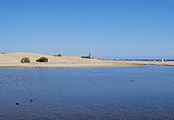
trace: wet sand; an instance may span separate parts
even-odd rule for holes
[[[82,58],[79,56],[65,56],[59,57],[48,55],[41,54],[27,53],[11,53],[7,54],[0,54],[0,68],[100,68],[120,67],[129,67],[134,66],[151,65],[155,65],[170,66],[174,66],[174,62],[146,62],[128,61],[116,61],[106,60],[88,59]],[[41,57],[47,57],[48,59],[48,63],[37,63],[36,60],[37,59]],[[31,62],[29,63],[22,63],[20,62],[23,57],[29,57]]]

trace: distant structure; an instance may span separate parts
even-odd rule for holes
[[[62,57],[62,55],[60,54],[58,54],[53,56],[57,57]]]
[[[81,56],[81,58],[84,58],[91,59],[91,54],[90,52],[88,56]]]
[[[164,59],[162,59],[161,62],[164,62]]]
[[[99,57],[95,59],[102,60],[104,59],[102,57]]]
[[[90,52],[88,56],[91,58],[91,54]]]

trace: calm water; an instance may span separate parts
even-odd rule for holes
[[[149,119],[174,120],[174,67],[147,66],[143,67],[119,68],[101,68],[91,69],[93,68],[79,69],[0,69],[0,120],[23,120],[27,119],[36,120],[53,120],[57,119],[64,120],[110,120],[125,119],[130,120]],[[19,106],[16,106],[16,102],[19,102]],[[32,98],[33,102],[29,102]]]

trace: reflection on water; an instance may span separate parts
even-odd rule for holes
[[[115,119],[174,119],[174,97],[173,93],[174,89],[174,67],[145,66],[147,67],[116,68],[98,68],[94,69],[90,68],[86,69],[15,69],[0,69],[0,118],[3,119],[51,119],[49,120],[56,119],[77,119],[81,120],[96,119],[110,120]],[[15,106],[17,101],[20,106]]]

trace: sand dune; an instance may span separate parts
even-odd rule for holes
[[[93,68],[100,67],[128,67],[132,66],[149,65],[174,65],[174,63],[172,62],[163,62],[165,63],[157,62],[132,62],[126,61],[128,62],[122,61],[112,61],[104,60],[90,59],[86,59],[82,58],[79,56],[66,56],[58,57],[50,55],[42,54],[28,53],[22,52],[18,52],[18,53],[0,54],[0,67],[3,68],[42,68],[76,68],[85,67],[83,68],[91,67],[95,67]],[[47,57],[49,61],[48,63],[39,63],[35,62],[36,60],[37,59],[41,57]],[[21,63],[21,59],[24,57],[29,57],[31,62],[29,63]]]

